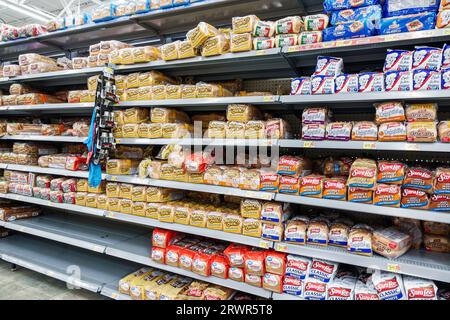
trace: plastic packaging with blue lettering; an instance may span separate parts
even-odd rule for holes
[[[384,7],[384,16],[389,17],[405,15],[414,14],[427,11],[434,12],[438,11],[440,0],[385,0]]]
[[[363,73],[359,74],[359,91],[360,93],[371,92],[380,92],[385,91],[384,74],[381,72],[366,72],[368,73]]]
[[[401,16],[381,19],[379,29],[381,35],[409,32],[434,29],[435,25],[436,17],[436,13],[432,12],[423,13]]]
[[[335,26],[344,23],[363,20],[378,21],[382,19],[382,10],[381,5],[375,5],[353,9],[349,9],[338,11],[334,11],[331,13],[330,24]]]
[[[405,50],[396,50],[388,49],[383,70],[384,72],[395,71],[409,71],[412,69],[413,57],[413,52]]]
[[[450,88],[450,68],[448,69],[442,69],[441,72],[441,89],[444,90],[449,90]]]
[[[311,78],[309,77],[300,77],[298,78],[293,78],[291,82],[291,95],[311,95]]]
[[[418,91],[441,90],[441,71],[421,70],[415,70],[413,73],[413,90]]]
[[[436,71],[440,70],[442,61],[442,49],[438,48],[421,46],[415,48],[413,55],[413,61],[412,70],[432,70]]]
[[[335,78],[334,76],[314,75],[311,77],[312,89],[312,94],[334,94],[335,92]]]
[[[358,74],[344,74],[337,76],[335,80],[335,93],[358,93],[359,89],[358,80]]]
[[[325,0],[324,3],[324,8],[325,12],[340,10],[347,9],[362,7],[379,4],[381,0]]]
[[[450,45],[446,44],[445,44],[442,51],[442,59],[441,68],[443,69],[450,68]]]
[[[336,76],[342,73],[343,67],[343,60],[342,58],[323,56],[318,56],[317,59],[316,68],[314,74],[315,75],[332,76]]]
[[[346,39],[367,37],[375,35],[377,31],[375,25],[372,21],[368,20],[364,20],[358,21],[344,23],[334,27],[330,27],[323,30],[323,40],[324,42],[337,40],[342,39]]]
[[[385,74],[385,91],[412,91],[413,83],[412,76],[412,72],[410,71],[390,71]]]

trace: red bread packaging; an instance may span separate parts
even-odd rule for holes
[[[373,204],[379,206],[383,206],[400,207],[401,197],[401,190],[400,186],[394,185],[378,184],[375,190],[374,195]]]
[[[369,189],[355,188],[349,187],[348,190],[348,201],[350,202],[363,203],[368,203],[372,204],[373,200],[373,190]]]
[[[211,267],[212,259],[215,253],[216,253],[215,250],[211,249],[205,249],[198,252],[194,255],[192,267],[192,271],[203,276],[208,277],[211,275]]]
[[[263,276],[265,272],[265,259],[266,255],[265,251],[258,249],[255,250],[247,251],[244,256],[244,270],[245,274],[249,274],[257,276]]]
[[[151,259],[156,262],[159,263],[164,264],[165,262],[165,257],[166,249],[157,247],[152,247],[151,252]]]
[[[294,195],[299,193],[300,183],[300,177],[292,176],[281,176],[279,179],[279,188],[278,193],[294,194]]]
[[[177,234],[176,232],[170,230],[166,230],[157,228],[155,228],[152,235],[152,245],[153,247],[166,248],[172,243],[174,239]]]
[[[229,269],[229,265],[228,260],[224,255],[219,253],[219,254],[215,255],[212,260],[211,263],[211,275],[214,276],[225,279],[229,278],[228,277]]]
[[[429,196],[428,195],[425,191],[407,188],[402,189],[401,207],[404,208],[410,208],[427,210],[429,206],[430,202]]]
[[[309,176],[302,177],[300,181],[300,186],[299,195],[302,196],[313,197],[318,198],[322,198],[323,192],[323,181],[324,177],[323,176],[315,175],[307,175]]]
[[[419,167],[411,167],[406,170],[405,178],[403,183],[403,187],[415,189],[423,190],[427,192],[431,192],[433,188],[433,176],[434,176],[432,171],[428,169]]]
[[[303,158],[294,156],[281,156],[278,162],[277,174],[281,175],[302,176],[310,173],[310,165],[309,161]]]
[[[382,161],[382,160],[377,163],[378,167],[378,171],[377,180],[378,183],[393,184],[397,184],[401,185],[404,179],[406,166],[403,163],[394,161]]]
[[[245,280],[245,274],[243,268],[233,267],[230,266],[228,273],[228,278],[235,281],[240,282],[244,282]]]
[[[224,254],[228,259],[230,267],[233,267],[244,268],[245,262],[245,253],[251,249],[247,246],[239,244],[232,243],[224,250]]]
[[[346,179],[342,177],[337,177],[335,178],[325,178],[323,181],[323,198],[326,199],[339,200],[346,201],[347,199],[347,192]]]
[[[267,273],[263,276],[263,287],[264,289],[278,293],[282,293],[283,289],[283,276],[275,274]]]
[[[261,170],[260,179],[260,183],[259,190],[262,191],[273,192],[277,192],[277,191],[279,187],[279,176],[276,172],[269,170]]]
[[[441,195],[433,194],[431,197],[430,205],[429,207],[431,211],[439,211],[450,212],[450,196],[446,195]]]
[[[272,250],[266,253],[265,264],[265,268],[266,272],[283,276],[285,274],[286,266],[286,254],[281,252],[273,251]]]

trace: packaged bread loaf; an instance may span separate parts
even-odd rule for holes
[[[275,37],[275,47],[280,48],[288,47],[297,45],[298,41],[298,36],[295,34],[280,34]]]
[[[231,96],[231,92],[219,84],[216,84],[200,82],[196,84],[196,98],[205,98],[220,97]]]
[[[44,63],[56,65],[56,61],[52,58],[33,53],[27,53],[29,54],[25,54],[19,55],[18,59],[19,63],[20,66],[25,65],[29,65],[33,63],[44,62]]]
[[[259,110],[255,107],[251,105],[239,104],[232,104],[227,106],[227,120],[230,121],[234,121],[247,122],[253,120],[259,120],[261,116]]]
[[[136,88],[140,87],[140,82],[139,78],[140,74],[138,73],[130,73],[132,74],[128,74],[126,78],[126,89]]]
[[[86,68],[88,65],[88,58],[86,57],[74,57],[76,58],[72,58],[72,65],[74,70]]]
[[[328,15],[322,14],[315,14],[317,15],[312,15],[306,16],[302,19],[304,19],[304,30],[309,31],[321,31],[328,27],[329,19]]]
[[[182,59],[194,57],[198,55],[198,49],[197,49],[193,47],[191,42],[187,40],[183,41],[180,41],[178,45],[178,59]]]
[[[245,131],[246,125],[244,122],[234,121],[231,121],[227,122],[225,131],[226,133],[226,138],[228,139],[243,138],[245,135]]]
[[[408,122],[406,127],[407,133],[407,142],[437,142],[437,130],[435,122]]]
[[[306,236],[307,238],[307,243],[318,245],[326,246],[328,243],[329,228],[328,224],[325,220],[320,218],[317,218],[310,221],[308,227]]]
[[[275,29],[275,24],[271,21],[262,21],[258,19],[254,23],[253,30],[251,31],[253,36],[257,37],[266,38],[270,38],[274,35]],[[237,33],[239,32],[234,32]]]
[[[325,138],[326,130],[326,126],[323,124],[319,124],[313,123],[315,124],[303,124],[302,127],[302,139],[307,140],[324,140]]]
[[[203,45],[208,38],[216,36],[219,33],[217,29],[209,24],[204,22],[200,22],[195,28],[187,32],[186,36],[187,40],[191,42],[192,46],[195,48],[197,48]]]
[[[347,250],[352,253],[369,256],[372,256],[373,251],[372,250],[372,237],[373,229],[366,225],[362,224],[358,224],[351,228],[349,233]]]
[[[123,175],[129,175],[136,174],[138,168],[139,162],[135,160],[119,159],[110,159],[107,163],[106,170],[108,174]]]
[[[438,167],[435,172],[434,180],[433,185],[433,192],[436,194],[441,194],[450,195],[450,168],[446,167]]]
[[[238,52],[249,51],[253,49],[253,41],[251,33],[247,33],[237,34],[233,33],[232,35],[231,33],[230,44],[230,51],[233,52]]]
[[[145,101],[152,100],[153,94],[153,87],[149,86],[144,86],[137,89],[137,99],[143,101]]]
[[[378,184],[375,190],[373,200],[373,205],[383,206],[400,207],[401,197],[401,189],[399,185],[394,185]]]
[[[32,93],[32,89],[31,87],[27,85],[21,84],[15,83],[17,84],[12,84],[9,89],[10,96],[11,95],[20,95],[25,94]]]
[[[402,189],[401,207],[404,208],[410,208],[427,210],[430,202],[428,194],[425,191],[407,188]]]
[[[223,54],[228,52],[230,48],[230,43],[229,39],[222,34],[217,35],[206,40],[203,46],[202,45],[201,54],[203,56],[214,56]]]
[[[378,170],[377,183],[400,184],[400,186],[403,182],[405,175],[406,166],[403,163],[394,161],[384,161],[382,160],[377,162]]]
[[[411,238],[409,235],[402,232],[394,228],[390,227],[390,228],[381,229],[374,231],[373,235],[372,240],[373,251],[381,255],[391,259],[394,259],[399,257],[408,251],[411,246]]]
[[[327,124],[326,129],[326,139],[328,140],[332,140],[347,141],[351,140],[352,126],[352,124],[348,122],[332,122]]]
[[[402,122],[406,119],[405,115],[405,111],[402,102],[385,102],[387,103],[382,103],[375,105],[376,111],[376,118],[375,120],[377,124],[380,124],[388,122]]]
[[[433,187],[433,181],[434,173],[430,170],[426,168],[418,167],[411,167],[406,170],[406,172],[403,184],[404,187],[422,190],[429,192],[431,192]]]
[[[163,84],[176,84],[175,80],[157,71],[152,71],[148,72],[138,73],[138,81],[139,87],[146,86],[151,86]]]
[[[270,49],[275,47],[275,38],[269,38],[255,37],[257,38],[253,38],[253,49],[256,50],[265,50]]]
[[[231,187],[235,188],[239,188],[241,176],[241,169],[238,167],[225,167],[222,172],[222,175],[220,180],[220,184],[223,186]]]
[[[181,99],[193,99],[197,98],[197,86],[195,85],[187,85],[183,84],[182,86],[181,84]]]
[[[167,99],[166,89],[166,85],[156,85],[152,87],[152,99],[155,100],[162,100]]]
[[[158,48],[150,46],[144,46],[140,47],[132,48],[132,52],[133,60],[134,63],[142,63],[154,61],[159,59],[160,55],[160,52]]]
[[[258,16],[252,15],[247,15],[249,16],[237,17],[233,17],[232,20],[232,32],[236,34],[249,33],[253,32],[256,24],[259,20]]]
[[[347,182],[347,186],[351,188],[356,188],[373,189],[375,188],[375,184],[377,177],[377,165],[375,161],[368,159],[358,159],[353,162],[351,167],[349,177]]]
[[[265,122],[263,121],[256,120],[254,121],[248,121],[245,125],[245,132],[244,137],[247,139],[264,139],[266,138],[265,133],[266,132],[265,127]]]
[[[404,123],[402,122],[385,122],[387,123],[383,123],[379,126],[378,135],[378,140],[383,142],[400,141],[406,141],[407,136],[406,127]]]
[[[268,139],[286,139],[290,137],[291,135],[291,129],[289,125],[285,120],[281,119],[271,119],[267,121],[266,122],[266,132],[265,134]]]
[[[450,141],[450,121],[441,121],[438,125],[438,134],[440,142],[449,143]]]
[[[21,70],[20,66],[11,64],[12,65],[7,65],[3,66],[3,76],[6,77],[15,77],[21,75]]]
[[[323,198],[326,199],[339,200],[346,201],[347,197],[347,191],[346,182],[345,178],[335,177],[337,178],[327,178],[323,179]]]
[[[405,114],[408,122],[418,122],[437,121],[437,112],[438,108],[436,103],[423,103],[421,104],[410,104],[406,106]]]
[[[148,108],[131,108],[124,110],[123,116],[123,120],[124,124],[138,124],[143,123],[149,120],[149,112]]]
[[[352,134],[352,140],[361,141],[377,141],[378,137],[378,129],[377,125],[373,122],[365,121],[360,121],[362,122],[357,122],[353,125]]]
[[[276,34],[299,34],[303,29],[304,25],[301,17],[297,16],[290,16],[292,17],[287,17],[276,21],[275,24],[275,30]]]
[[[427,251],[442,253],[449,253],[450,251],[450,238],[447,236],[437,235],[425,234],[424,237],[424,246]]]

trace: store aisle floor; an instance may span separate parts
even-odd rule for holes
[[[10,264],[0,260],[0,300],[102,300],[107,298],[95,293],[81,289],[71,290],[67,288],[66,283],[33,271],[21,267],[17,267],[17,270],[12,273]]]

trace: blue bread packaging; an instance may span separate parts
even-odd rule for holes
[[[381,19],[379,26],[379,33],[382,35],[418,31],[434,29],[435,25],[436,17],[436,12],[423,12],[425,13],[411,14],[413,15],[398,16]]]
[[[312,94],[334,94],[335,92],[335,77],[331,76],[318,75],[314,75],[311,77],[312,87]]]
[[[332,11],[330,19],[330,24],[334,26],[344,23],[363,20],[378,21],[382,19],[382,9],[381,5],[371,5],[373,6],[362,7],[354,9],[348,9],[337,11]]]
[[[412,71],[391,71],[386,73],[385,74],[385,91],[412,91],[413,87]]]
[[[441,89],[441,71],[423,70],[415,70],[413,73],[413,89],[417,91],[439,90]]]
[[[358,93],[359,89],[359,85],[358,74],[341,74],[335,78],[335,93]]]
[[[359,74],[359,91],[360,93],[371,92],[380,92],[385,91],[384,74],[381,72],[366,72],[368,73],[363,73]]]
[[[426,70],[439,71],[441,67],[442,61],[442,49],[431,47],[421,46],[415,48],[413,55],[413,61],[412,70]]]
[[[442,51],[442,59],[441,68],[444,69],[450,68],[450,45],[446,44],[445,44]]]
[[[343,67],[343,59],[341,58],[325,56],[319,56],[317,57],[316,68],[314,74],[314,75],[331,76],[336,76],[342,73]]]
[[[372,36],[376,34],[377,30],[375,25],[372,21],[368,20],[364,20],[360,21],[357,21],[345,23],[332,27],[327,28],[323,30],[323,42],[345,39],[359,38]]]
[[[385,0],[384,5],[384,16],[387,17],[399,16],[419,13],[424,12],[435,12],[438,10],[440,2],[439,0]]]
[[[441,89],[444,90],[449,90],[450,88],[450,68],[448,69],[442,69],[441,72]]]
[[[412,69],[413,57],[413,52],[406,50],[398,50],[388,49],[383,70],[384,72],[395,71],[409,71]]]
[[[296,78],[292,79],[291,84],[291,95],[311,95],[311,78],[309,77],[298,77],[300,78]]]
[[[368,6],[375,5],[380,3],[380,0],[325,0],[324,3],[324,8],[325,12],[335,11],[339,10],[355,8]]]

